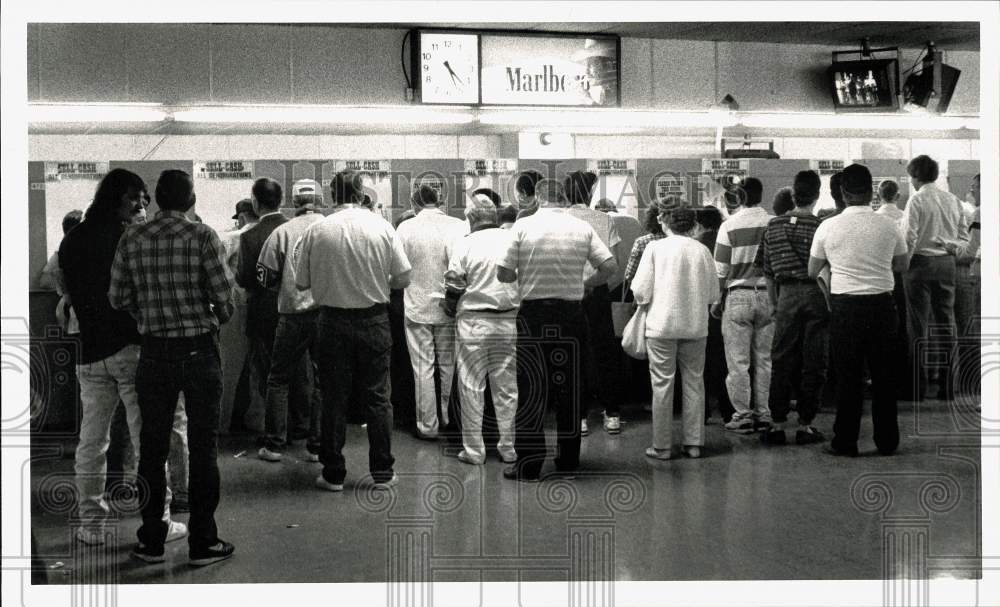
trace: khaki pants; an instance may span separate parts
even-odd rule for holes
[[[704,444],[704,412],[705,390],[703,378],[706,347],[706,338],[683,340],[647,338],[647,346],[652,392],[653,447],[657,449],[670,449],[672,445],[672,423],[676,369],[681,369],[683,403],[682,414],[682,444],[686,446],[700,446]]]
[[[457,324],[458,344],[458,365],[463,445],[468,456],[480,463],[485,459],[485,447],[482,435],[485,384],[488,376],[496,414],[499,433],[498,451],[504,456],[513,455],[514,418],[516,413],[518,396],[516,369],[516,317],[485,314],[466,313],[459,317]]]
[[[416,419],[418,431],[423,434],[434,435],[441,429],[448,425],[448,404],[450,399],[455,367],[455,324],[434,325],[414,322],[407,319],[405,323],[406,338],[414,374],[416,402]],[[434,377],[436,363],[440,380],[440,404],[441,414],[439,423]]]

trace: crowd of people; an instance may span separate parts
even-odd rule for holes
[[[762,183],[751,177],[726,193],[725,209],[689,206],[672,196],[649,206],[644,224],[606,204],[590,205],[597,176],[575,171],[559,181],[528,170],[516,177],[516,200],[506,201],[489,189],[469,193],[464,221],[447,215],[435,189],[420,185],[394,226],[374,212],[360,173],[343,171],[331,179],[332,206],[327,208],[320,183],[300,179],[291,190],[292,219],[281,212],[286,199],[277,180],[260,178],[236,208],[237,229],[220,234],[196,219],[194,181],[185,171],[167,170],[156,181],[156,215],[144,216],[150,197],[141,177],[121,168],[105,175],[88,210],[69,224],[51,272],[79,326],[81,353],[78,369],[83,415],[76,463],[79,510],[76,540],[100,544],[108,513],[105,460],[116,410],[122,409],[138,461],[134,471],[142,517],[134,557],[150,563],[165,561],[165,543],[187,537],[191,565],[206,565],[231,557],[235,547],[220,538],[214,515],[221,496],[217,458],[223,384],[218,332],[245,295],[247,358],[230,428],[241,428],[251,398],[263,401],[264,423],[257,456],[267,462],[281,462],[292,442],[306,439],[306,459],[323,465],[314,486],[332,492],[344,491],[349,469],[343,453],[349,418],[360,415],[369,441],[368,479],[353,486],[387,491],[398,483],[392,447],[391,367],[404,340],[412,377],[414,436],[433,442],[454,427],[461,436],[460,462],[482,466],[489,457],[482,426],[490,408],[497,428],[495,450],[507,479],[537,483],[549,454],[544,423],[549,410],[556,416],[555,474],[566,479],[576,473],[592,407],[611,437],[622,431],[622,395],[630,382],[649,383],[653,429],[647,456],[660,461],[674,458],[672,420],[676,400],[681,410],[681,454],[700,458],[706,421],[714,403],[728,432],[758,434],[767,445],[784,445],[790,411],[797,411],[796,444],[826,442],[815,422],[825,385],[831,384],[836,416],[827,450],[834,455],[857,456],[865,384],[870,378],[875,444],[880,454],[892,454],[898,447],[897,399],[923,400],[936,380],[942,400],[956,396],[958,370],[949,363],[935,377],[911,361],[930,334],[954,352],[959,336],[976,334],[979,294],[979,177],[969,193],[976,207],[970,217],[956,197],[937,186],[938,164],[920,155],[908,164],[913,194],[900,210],[898,183],[881,182],[875,206],[871,173],[862,164],[851,164],[829,182],[837,208],[822,219],[814,210],[822,189],[819,174],[804,170],[774,198],[774,216],[761,207]],[[642,313],[646,366],[625,359],[613,317],[617,302]],[[172,495],[182,493],[190,524],[172,520]],[[403,331],[393,331],[390,304],[402,292]]]

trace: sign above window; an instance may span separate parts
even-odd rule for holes
[[[615,107],[620,107],[620,40],[617,36],[492,32],[471,32],[460,30],[422,31],[418,32],[414,53],[415,85],[419,90],[421,102],[427,104],[456,104],[494,106]]]

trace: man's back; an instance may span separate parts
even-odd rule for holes
[[[324,216],[318,213],[306,213],[288,221],[275,228],[263,245],[257,264],[258,281],[273,288],[277,285],[278,291],[277,309],[280,314],[287,314],[306,311],[315,307],[310,290],[300,291],[295,286],[297,254],[300,249],[296,248],[308,228],[317,222],[323,220]]]
[[[727,278],[727,288],[735,286],[761,286],[765,284],[761,268],[755,265],[757,253],[768,223],[772,216],[759,206],[743,208],[723,222],[718,233],[715,251],[715,259],[719,278]]]
[[[523,301],[548,298],[580,301],[584,295],[583,276],[587,262],[596,267],[614,257],[589,224],[569,214],[542,207],[534,215],[518,220],[511,232],[512,243],[505,256],[501,251],[500,266],[516,271],[521,290],[521,296]]]
[[[618,246],[613,249],[619,269],[608,283],[614,287],[623,282],[629,256],[632,250],[635,240],[642,235],[643,230],[638,220],[633,217],[612,212],[607,214],[620,239]]]
[[[510,231],[497,228],[491,228],[476,231],[458,240],[455,244],[446,279],[464,285],[464,293],[459,301],[458,312],[481,310],[488,310],[493,312],[517,309],[520,303],[520,296],[517,283],[502,283],[497,278],[497,253],[506,251],[510,243]]]
[[[410,265],[391,225],[381,217],[364,208],[351,206],[338,210],[308,228],[303,238],[300,256],[296,269],[296,287],[311,288],[314,300],[318,305],[340,308],[365,308],[389,301],[389,278],[410,270]]]
[[[412,267],[411,281],[404,293],[404,310],[407,318],[415,323],[440,324],[450,322],[438,304],[444,296],[443,277],[448,268],[448,258],[454,242],[469,231],[466,222],[449,216],[437,208],[426,208],[418,213],[415,218],[400,225],[397,231],[397,236]]]
[[[811,256],[828,260],[831,270],[831,293],[859,295],[892,292],[894,285],[892,270],[892,258],[905,252],[905,245],[895,223],[890,219],[874,212],[868,206],[849,206],[841,214],[823,221],[815,232]]]
[[[179,211],[160,211],[151,222],[130,228],[121,239],[112,272],[109,300],[114,308],[135,310],[140,334],[164,337],[194,336],[217,330],[220,325],[212,307],[226,305],[230,302],[233,280],[225,258],[224,246],[215,231],[205,224],[192,222]]]
[[[924,185],[911,196],[903,213],[903,223],[909,253],[928,256],[940,256],[948,254],[945,248],[937,242],[938,238],[945,241],[958,241],[967,239],[968,226],[961,203],[954,195],[939,188],[932,182]]]

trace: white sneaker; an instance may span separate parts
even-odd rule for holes
[[[398,482],[398,476],[394,473],[391,479],[385,481],[379,482],[375,482],[372,487],[377,490],[388,490],[395,486]]]
[[[261,447],[258,452],[258,457],[264,461],[273,462],[278,462],[282,460],[282,453],[269,450],[265,447]]]
[[[171,520],[169,524],[168,531],[165,540],[166,543],[182,539],[188,535],[188,528],[183,522]]]
[[[319,454],[307,452],[303,460],[310,463],[318,463],[320,460]]]
[[[329,483],[331,482],[326,481],[322,475],[319,475],[315,480],[315,485],[319,488],[328,491],[335,492],[339,492],[343,491],[344,487],[343,483],[339,484]]]
[[[464,450],[459,452],[456,458],[466,464],[477,465],[482,465],[484,462]]]
[[[617,434],[621,432],[620,416],[607,416],[605,413],[604,418],[604,427],[606,431],[610,434]]]
[[[700,446],[684,446],[682,449],[683,454],[688,457],[693,459],[702,457],[701,456]]]
[[[500,460],[504,463],[510,464],[516,462],[518,458],[516,452],[511,448],[507,448],[505,449],[501,449],[498,451]]]
[[[92,546],[103,545],[105,542],[103,527],[78,527],[74,534],[76,540],[86,545]]]
[[[586,419],[582,419],[584,420],[581,420],[581,424],[580,428],[581,436],[585,436],[589,435],[589,429],[588,424]]]

